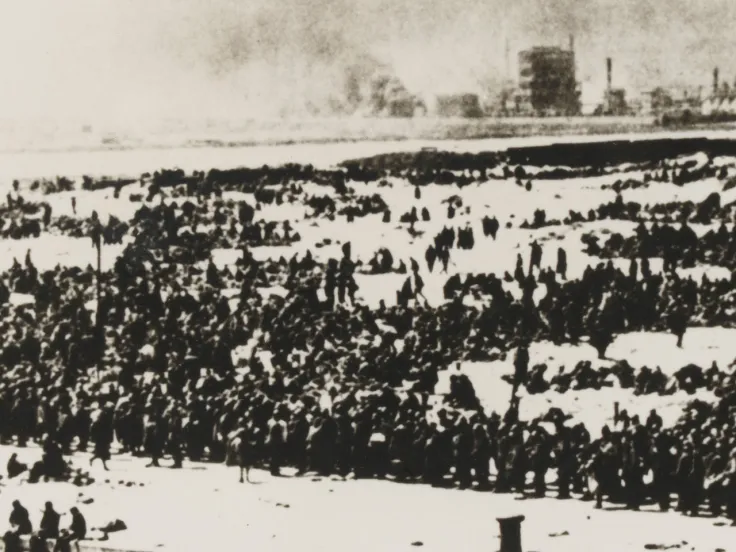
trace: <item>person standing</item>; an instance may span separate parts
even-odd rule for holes
[[[282,416],[285,413],[281,407],[274,414],[273,419],[270,425],[267,444],[269,452],[269,466],[271,475],[276,477],[280,476],[280,468],[283,462],[285,455],[287,428]]]
[[[168,435],[167,443],[169,451],[172,457],[173,462],[172,469],[178,469],[182,468],[184,439],[183,430],[183,423],[182,416],[178,408],[174,407],[168,414],[168,421],[167,425]]]
[[[59,535],[60,514],[55,511],[51,502],[46,502],[42,518],[40,524],[40,536],[44,539],[56,539]]]
[[[694,449],[693,441],[687,441],[677,466],[677,474],[679,489],[679,498],[678,509],[686,514],[696,515],[700,505],[703,490],[704,478],[704,468],[703,461],[700,455]]]
[[[622,477],[625,484],[626,498],[626,503],[627,507],[635,511],[639,510],[641,504],[644,498],[644,494],[645,490],[643,480],[643,471],[642,460],[633,440],[629,435],[625,439],[622,443]]]
[[[564,426],[560,428],[557,446],[555,453],[557,466],[558,482],[558,499],[568,499],[571,497],[570,492],[570,488],[578,468],[576,456],[572,441],[572,433],[570,429]]]
[[[530,276],[533,272],[534,267],[538,269],[541,267],[542,253],[542,248],[535,239],[531,245],[531,249],[529,271]]]
[[[479,489],[487,489],[490,484],[489,480],[490,474],[490,462],[493,455],[493,447],[489,436],[485,428],[482,424],[478,423],[473,427],[473,435],[474,439],[473,448],[472,459],[475,476]]]
[[[470,486],[472,482],[471,470],[473,463],[473,458],[474,438],[472,430],[465,418],[461,418],[452,438],[454,456],[455,472],[455,479],[462,489]]]
[[[565,250],[560,246],[557,253],[557,268],[556,272],[563,280],[567,280],[567,255]]]
[[[534,475],[533,481],[534,491],[535,498],[542,498],[546,496],[546,475],[550,467],[551,459],[551,444],[549,436],[539,425],[535,430],[530,439],[531,451],[530,466]]]
[[[515,368],[512,390],[512,399],[515,398],[518,392],[519,388],[525,384],[528,372],[530,359],[528,346],[524,344],[517,349],[514,359],[514,370]]]
[[[654,439],[653,470],[653,497],[659,506],[660,510],[664,512],[668,511],[670,507],[670,493],[672,486],[672,477],[675,466],[675,459],[671,452],[671,445],[668,436],[663,433],[659,433]]]
[[[70,540],[76,541],[85,540],[87,533],[87,524],[84,517],[76,507],[72,507],[70,511],[72,518],[69,530],[70,535]]]
[[[107,462],[111,456],[110,450],[112,442],[113,430],[113,425],[111,417],[106,410],[102,409],[96,413],[94,420],[91,425],[90,431],[94,446],[94,451],[90,461],[90,467],[96,458],[102,461],[104,470],[108,472]]]

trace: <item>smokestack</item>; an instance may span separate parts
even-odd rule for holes
[[[607,58],[606,62],[607,66],[607,89],[610,91],[612,87],[612,60],[611,58]]]
[[[574,55],[575,49],[574,36],[575,35],[571,34],[569,36],[569,49]]]
[[[717,66],[713,71],[713,95],[718,94],[719,88],[719,70]]]

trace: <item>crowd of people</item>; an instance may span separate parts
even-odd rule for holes
[[[148,456],[154,468],[168,455],[176,469],[187,459],[264,466],[277,476],[285,466],[326,475],[391,478],[526,493],[529,473],[534,497],[547,494],[548,475],[555,472],[558,497],[589,496],[600,506],[604,497],[637,508],[650,499],[667,509],[673,492],[682,511],[695,514],[706,499],[710,510],[736,516],[732,454],[736,425],[729,413],[736,398],[736,388],[730,376],[709,384],[719,396],[719,404],[688,410],[675,428],[663,428],[654,412],[644,425],[634,415],[594,440],[582,424],[571,425],[559,411],[531,421],[519,416],[519,387],[535,393],[541,379],[529,365],[528,346],[543,338],[558,343],[588,341],[603,356],[617,333],[669,329],[681,341],[688,325],[721,323],[729,314],[723,296],[734,289],[730,280],[697,283],[673,273],[652,274],[647,261],[660,250],[644,248],[625,273],[609,263],[588,268],[579,280],[567,280],[567,253],[558,250],[555,269],[543,267],[542,246],[533,242],[528,267],[519,258],[514,274],[450,276],[445,287],[446,303],[432,307],[422,298],[421,267],[413,260],[396,305],[369,308],[360,302],[350,244],[343,242],[342,257],[321,264],[310,253],[276,261],[257,261],[248,248],[270,242],[252,229],[277,229],[254,219],[258,208],[218,197],[223,190],[261,188],[234,172],[215,172],[190,178],[174,172],[158,176],[157,195],[185,188],[191,198],[142,206],[130,224],[131,241],[110,271],[102,272],[98,298],[94,269],[61,268],[39,272],[30,255],[0,278],[0,327],[7,337],[0,356],[0,443],[42,443],[45,456],[29,470],[29,480],[70,477],[62,456],[89,449],[106,470],[116,443],[123,452]],[[514,352],[513,397],[505,414],[485,413],[467,377],[453,372],[448,395],[436,395],[440,373],[459,360],[486,360]],[[439,258],[446,272],[451,248],[473,246],[475,238],[464,229],[445,228],[428,246],[427,269]],[[667,392],[655,375],[641,376],[619,368],[620,381],[630,377],[641,392]],[[242,251],[236,265],[219,269],[211,260],[212,249],[225,246]],[[11,305],[10,293],[33,295],[33,304]],[[496,237],[498,221],[484,219],[484,237]],[[470,293],[491,301],[482,308],[462,300]],[[596,381],[589,366],[576,371],[573,379]],[[276,285],[287,291],[284,297],[262,292]],[[282,240],[296,238],[284,223]],[[541,300],[534,297],[539,284],[547,289]],[[288,186],[287,174],[269,177]],[[693,451],[708,451],[708,461],[697,458]],[[562,378],[551,384],[571,388]]]
[[[505,154],[498,152],[468,153],[439,151],[431,149],[413,153],[386,154],[364,159],[342,162],[351,181],[369,182],[392,176],[405,179],[411,184],[420,186],[430,184],[464,186],[493,179],[514,180],[519,184],[536,180],[561,180],[577,178],[587,178],[626,173],[642,173],[644,185],[653,182],[670,182],[679,186],[715,177],[724,180],[728,178],[728,165],[715,163],[716,152],[707,153],[705,163],[692,159],[676,159],[685,152],[661,143],[642,147],[621,143],[615,148],[608,144],[591,144],[584,145],[589,154],[585,154],[580,145],[559,144],[529,148],[509,149]]]
[[[710,224],[715,222],[728,223],[734,220],[734,204],[721,205],[720,195],[714,192],[701,202],[697,203],[690,201],[677,201],[648,205],[643,205],[634,201],[624,202],[622,194],[617,194],[614,200],[600,205],[584,214],[574,210],[570,210],[567,216],[562,219],[548,219],[545,209],[536,209],[532,221],[524,220],[519,227],[527,229],[539,229],[545,227],[567,225],[606,220],[622,220],[639,223],[672,224],[679,222],[702,224]]]
[[[329,195],[307,195],[301,202],[306,206],[313,210],[307,213],[307,218],[325,217],[334,219],[337,215],[344,215],[350,223],[355,218],[363,217],[374,214],[382,214],[389,209],[382,197],[378,194],[373,194],[369,196],[365,195],[359,195],[347,198],[340,198],[339,202]]]
[[[658,257],[663,258],[665,271],[673,270],[679,267],[688,268],[703,265],[721,266],[731,269],[736,268],[736,233],[727,227],[725,223],[721,223],[717,229],[710,229],[700,237],[686,221],[676,226],[674,225],[654,223],[650,228],[640,222],[632,236],[625,237],[620,234],[612,234],[601,247],[595,242],[590,242],[588,252],[594,255],[607,258],[620,257],[632,259]]]
[[[625,202],[621,194],[617,194],[613,201],[598,206],[594,212],[596,220],[626,220],[634,222],[651,222],[674,223],[686,221],[699,224],[708,224],[733,221],[734,215],[734,205],[730,203],[722,205],[721,198],[719,192],[713,192],[700,202],[686,201],[674,201],[642,206],[640,203],[631,201]]]
[[[694,364],[687,364],[670,375],[665,374],[659,366],[652,368],[645,366],[636,369],[624,360],[616,362],[611,366],[593,367],[591,361],[580,361],[571,369],[563,365],[555,374],[548,374],[549,367],[545,362],[531,367],[522,383],[530,394],[546,393],[551,390],[560,393],[590,389],[599,390],[613,387],[616,383],[620,389],[631,389],[636,396],[654,394],[662,396],[672,395],[682,390],[691,395],[700,390],[716,391],[725,386],[731,386],[733,377],[727,370],[721,370],[714,362],[707,370]],[[505,379],[512,380],[509,375]]]

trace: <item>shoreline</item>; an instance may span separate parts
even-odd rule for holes
[[[603,139],[624,135],[632,136],[649,135],[660,137],[665,134],[680,136],[703,133],[736,131],[736,123],[716,123],[662,127],[651,117],[580,117],[568,118],[494,118],[464,119],[453,118],[367,119],[321,119],[302,121],[253,121],[202,127],[201,125],[171,130],[102,129],[89,131],[54,127],[53,131],[24,137],[16,133],[4,136],[0,132],[0,155],[31,153],[61,153],[127,151],[141,149],[161,150],[174,149],[273,147],[312,145],[332,146],[342,144],[393,142],[439,142],[452,141],[463,142],[499,140],[582,138]]]
[[[10,153],[0,151],[0,179],[5,179],[8,186],[12,180],[55,178],[63,176],[74,179],[82,176],[138,179],[143,173],[176,168],[186,171],[205,170],[215,167],[222,170],[244,167],[274,166],[294,163],[313,166],[319,169],[332,169],[347,161],[400,153],[416,153],[425,148],[432,148],[446,152],[475,154],[483,152],[503,152],[557,145],[599,144],[610,142],[638,142],[650,140],[666,140],[681,141],[693,139],[718,140],[736,140],[736,128],[728,130],[720,129],[685,130],[674,132],[607,134],[571,134],[556,136],[535,136],[508,138],[423,140],[416,139],[396,140],[359,140],[324,143],[307,142],[281,145],[266,144],[222,147],[174,145],[157,147],[141,146],[121,148],[30,151]]]

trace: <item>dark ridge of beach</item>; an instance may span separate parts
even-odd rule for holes
[[[539,167],[550,166],[574,168],[619,166],[625,164],[656,164],[668,159],[702,153],[712,157],[736,155],[736,138],[718,138],[673,136],[657,138],[619,139],[609,141],[565,142],[510,147],[502,151],[488,151],[475,153],[446,151],[428,151],[389,153],[376,156],[345,161],[341,166],[379,169],[393,166],[431,166],[441,161],[442,168],[455,165],[457,171],[497,165],[501,161],[511,165]]]

